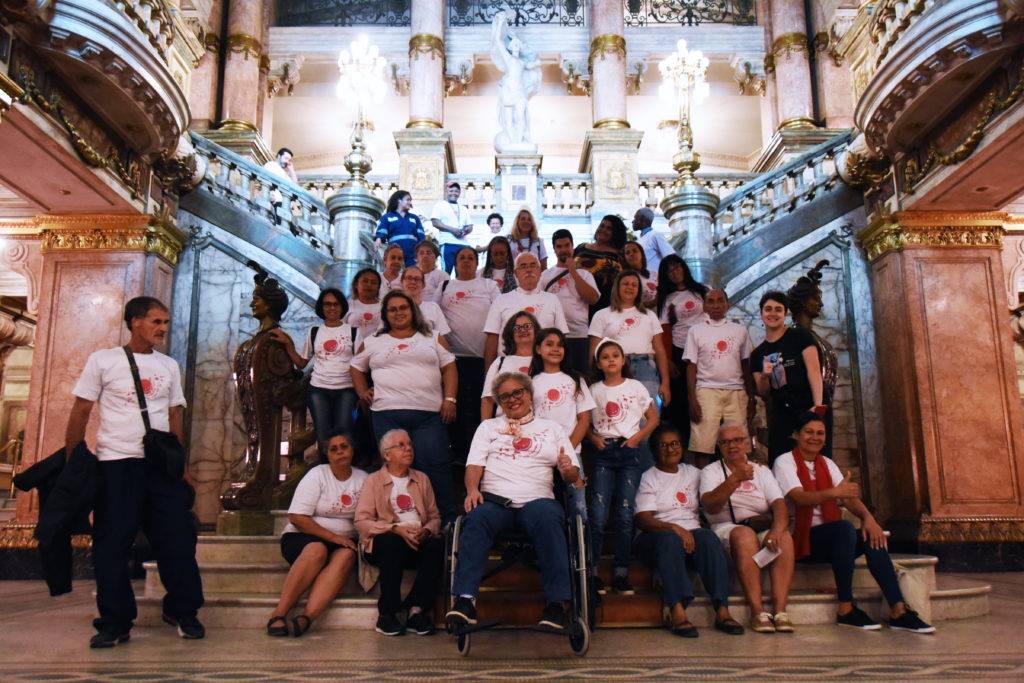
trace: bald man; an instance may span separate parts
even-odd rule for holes
[[[650,272],[657,273],[662,259],[670,254],[676,253],[663,234],[651,228],[654,218],[654,212],[649,208],[645,207],[636,211],[632,222],[633,230],[639,234],[638,242],[644,250],[647,260],[647,267]]]

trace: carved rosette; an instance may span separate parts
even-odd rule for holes
[[[857,236],[872,262],[887,253],[908,247],[945,248],[968,248],[989,247],[1002,249],[1004,231],[1003,224],[1008,216],[1003,212],[976,213],[903,212],[878,218]]]

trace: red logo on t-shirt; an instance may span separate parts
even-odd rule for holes
[[[566,286],[567,282],[566,278],[562,277],[558,282],[559,285],[562,286]]]
[[[405,512],[411,510],[413,507],[413,502],[412,497],[406,494],[402,494],[397,496],[396,501],[400,511]]]
[[[557,388],[552,388],[547,392],[547,396],[550,401],[555,401],[559,399],[560,393]]]
[[[684,306],[687,310],[691,310],[695,307],[695,303],[691,300],[685,302],[685,306]]]
[[[521,366],[519,369],[520,372],[524,374],[527,374],[529,369],[527,366]]]
[[[746,492],[750,492],[755,490],[755,486],[752,482],[748,480],[749,481],[744,481],[739,485],[738,490]]]
[[[656,289],[656,285],[652,282],[646,282],[647,286],[649,290],[655,291]]]
[[[352,497],[348,494],[343,494],[341,498],[341,503],[342,501],[343,506],[347,507],[351,505],[353,501],[352,502]]]
[[[686,493],[682,491],[678,491],[676,494],[677,501],[686,505],[687,499]]]
[[[408,346],[407,344],[406,344],[398,344],[396,348],[401,351],[409,347]]]
[[[143,393],[150,396],[152,389],[152,384],[148,378],[143,378],[141,382]]]
[[[363,319],[366,320],[372,320],[373,318],[373,314],[368,312],[363,314]]]
[[[456,297],[457,299],[461,299],[465,297],[466,293],[462,291],[458,291],[460,292],[456,292]]]
[[[518,451],[523,451],[529,449],[532,444],[532,440],[527,437],[523,437],[513,442],[513,447]]]
[[[626,325],[631,327],[636,323],[635,319],[629,318],[628,317],[625,321]]]
[[[533,314],[535,312],[535,308],[531,306],[529,306],[524,309],[527,313]]]
[[[726,341],[722,340],[722,341],[717,342],[717,347],[719,351],[726,351],[728,347],[728,343]]]
[[[620,406],[613,401],[606,403],[605,412],[609,417],[614,417],[618,415],[620,411]]]
[[[327,352],[333,352],[337,349],[338,345],[337,341],[334,339],[330,339],[325,341],[323,347]]]

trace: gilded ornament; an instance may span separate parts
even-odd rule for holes
[[[773,74],[776,68],[776,62],[774,54],[767,54],[764,58],[763,63],[763,67],[766,75]]]
[[[778,130],[798,130],[811,128],[815,128],[816,126],[814,119],[807,117],[793,117],[782,121],[779,125]]]
[[[438,129],[442,128],[442,124],[440,122],[430,119],[412,119],[406,124],[406,128],[413,129]]]
[[[1002,248],[1004,230],[1001,224],[992,220],[994,214],[930,214],[915,216],[911,214],[901,214],[878,219],[858,235],[870,261],[874,261],[886,253],[900,250],[908,246],[927,248],[966,247],[974,248],[985,247]],[[937,221],[944,217],[949,219],[943,224],[920,225],[916,223]]]
[[[227,48],[229,52],[239,53],[243,53],[246,60],[251,55],[254,59],[259,59],[263,52],[262,43],[250,35],[239,33],[230,35],[227,37]]]
[[[606,118],[595,122],[592,127],[595,129],[627,129],[631,127],[628,121],[624,119],[614,118]]]
[[[847,153],[846,174],[848,183],[854,186],[869,186],[878,188],[891,172],[890,165],[883,160],[869,157],[851,151]]]
[[[622,61],[624,62],[626,58],[626,42],[624,36],[617,34],[603,34],[596,37],[591,41],[588,62],[588,71],[592,76],[595,57],[600,57],[603,61],[606,55],[614,54],[618,54]]]
[[[925,515],[921,521],[921,529],[918,540],[924,542],[946,543],[951,542],[1010,542],[1017,543],[1024,542],[1024,518],[1014,517],[971,517],[935,518]]]
[[[788,58],[794,54],[803,55],[806,59],[808,52],[808,41],[806,33],[796,32],[783,34],[774,40],[771,53],[778,59],[784,52]]]
[[[418,59],[417,55],[431,55],[442,62],[442,73],[444,72],[446,64],[445,51],[445,47],[443,39],[435,35],[426,33],[420,33],[411,37],[409,41],[409,56],[410,60]]]
[[[97,250],[142,251],[155,254],[174,266],[177,262],[178,256],[184,247],[185,235],[174,226],[146,214],[125,216],[120,215],[40,216],[36,219],[40,228],[41,248],[43,252],[54,250]]]
[[[220,51],[220,40],[219,36],[213,33],[206,33],[203,42],[206,50],[215,54]]]

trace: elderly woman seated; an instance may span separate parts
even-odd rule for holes
[[[701,473],[701,500],[712,529],[732,556],[751,614],[751,629],[759,633],[794,632],[794,627],[786,611],[789,591],[794,572],[794,558],[792,538],[788,530],[789,517],[784,497],[769,468],[748,459],[752,444],[744,425],[727,424],[719,427],[718,442],[723,458],[704,467]],[[774,617],[764,610],[761,585],[761,565],[754,558],[762,549],[775,558],[768,559]]]
[[[669,613],[671,633],[680,637],[695,638],[699,636],[697,628],[688,619],[685,609],[693,600],[694,595],[687,565],[694,565],[711,599],[716,616],[715,628],[730,635],[741,635],[745,629],[730,616],[727,603],[730,584],[726,555],[716,534],[709,529],[701,528],[698,514],[699,470],[682,462],[683,446],[681,434],[671,424],[663,423],[651,434],[649,442],[656,464],[642,475],[636,498],[635,527],[641,531],[636,541],[638,555],[660,571],[663,587],[663,601]]]
[[[463,522],[452,590],[453,604],[446,617],[450,625],[477,623],[475,602],[494,538],[502,530],[514,528],[527,532],[534,545],[541,569],[541,578],[547,601],[539,626],[564,629],[565,613],[564,603],[571,599],[569,558],[564,529],[564,513],[553,492],[553,467],[557,469],[565,483],[575,483],[579,476],[579,464],[572,445],[563,427],[552,421],[535,418],[532,408],[533,387],[530,378],[520,373],[502,372],[493,381],[492,393],[505,414],[481,423],[474,436],[466,463],[465,483],[467,492],[465,503],[466,516]]]
[[[436,585],[443,566],[444,543],[440,537],[440,515],[429,479],[426,474],[410,468],[414,458],[412,441],[407,431],[395,429],[385,433],[380,440],[380,451],[385,463],[384,467],[368,476],[355,513],[355,524],[369,561],[380,568],[377,632],[389,636],[404,635],[406,627],[420,635],[433,635],[435,629],[431,613],[434,604]],[[417,569],[417,575],[411,590],[403,603],[401,596],[402,575],[407,568]],[[398,611],[408,612],[404,627],[397,617]]]
[[[306,590],[310,591],[304,612],[291,620],[291,634],[298,637],[308,631],[313,622],[329,605],[340,591],[356,562],[356,531],[353,518],[366,473],[351,466],[353,454],[352,438],[343,432],[332,432],[327,437],[327,463],[312,468],[298,484],[289,509],[289,523],[285,528],[280,542],[282,555],[291,567],[285,580],[280,599],[267,625],[267,633],[272,636],[289,636],[288,614]]]
[[[920,633],[933,633],[935,629],[923,621],[904,601],[893,564],[887,550],[887,539],[884,531],[860,499],[859,486],[850,480],[849,473],[844,477],[834,462],[821,454],[827,435],[824,419],[813,411],[797,416],[794,436],[797,445],[792,452],[781,455],[774,462],[773,471],[782,491],[789,501],[789,509],[794,520],[792,533],[797,560],[831,563],[839,599],[837,624],[867,630],[878,630],[882,626],[855,605],[852,588],[855,558],[863,553],[870,573],[879,586],[890,608],[889,628]],[[861,520],[861,530],[856,529],[850,521],[840,518],[840,503]]]

